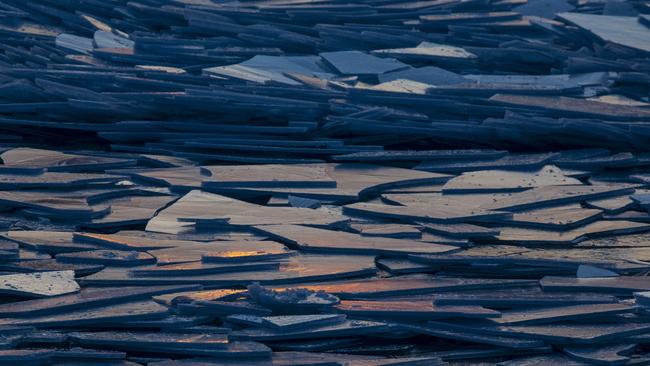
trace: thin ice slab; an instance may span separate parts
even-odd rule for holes
[[[80,288],[74,278],[74,271],[51,271],[49,272],[42,272],[26,274],[22,274],[4,275],[0,276],[0,292],[9,295],[28,297],[48,297],[67,294],[77,292]]]

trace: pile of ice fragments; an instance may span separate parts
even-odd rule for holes
[[[0,141],[14,142],[21,139],[40,144],[88,145],[93,139],[106,143],[115,151],[169,155],[205,162],[275,163],[316,162],[341,154],[423,146],[545,150],[570,147],[598,147],[643,150],[650,141],[650,14],[648,1],[632,0],[393,0],[240,1],[212,0],[1,0],[0,5]]]
[[[0,365],[119,366],[195,366],[650,365],[650,152],[650,3],[639,0],[279,0],[257,1],[193,0],[0,0],[0,349]]]

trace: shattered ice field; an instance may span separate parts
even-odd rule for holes
[[[650,365],[650,19],[650,1],[637,0],[0,0],[0,365],[113,366],[511,366]]]

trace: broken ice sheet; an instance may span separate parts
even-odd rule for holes
[[[597,303],[613,303],[617,301],[616,297],[602,294],[554,292],[544,292],[537,286],[506,289],[478,290],[469,291],[453,292],[444,292],[433,294],[433,303],[441,305],[478,305],[493,308],[525,308],[533,306],[552,306],[582,304]]]
[[[618,294],[628,294],[630,295],[634,292],[650,291],[650,287],[645,281],[645,277],[626,276],[598,278],[586,278],[564,277],[546,276],[539,282],[545,291],[578,291],[598,292]]]
[[[301,315],[279,316],[262,317],[262,324],[273,328],[287,330],[292,329],[303,328],[325,324],[332,324],[342,322],[345,320],[345,315],[337,314],[318,314],[314,315]]]
[[[422,234],[418,227],[413,225],[397,224],[368,223],[362,222],[353,222],[349,225],[351,230],[360,234],[363,236],[380,237],[409,238],[420,238]]]
[[[446,174],[432,173],[393,167],[367,164],[346,163],[342,164],[312,164],[305,166],[314,171],[307,176],[318,175],[320,170],[324,168],[328,176],[336,182],[336,186],[319,188],[307,187],[271,187],[267,188],[261,187],[208,187],[210,191],[227,194],[248,192],[260,194],[272,194],[282,196],[287,195],[293,195],[310,198],[325,199],[331,201],[349,201],[391,188],[404,187],[427,184],[441,183],[452,177]],[[191,179],[193,182],[197,179],[194,172]],[[305,169],[290,169],[298,172],[305,171]],[[210,179],[203,177],[197,180],[203,181]],[[205,182],[206,186],[209,186],[209,182]]]
[[[463,83],[467,83],[470,81],[458,74],[433,66],[427,66],[419,68],[409,68],[409,69],[393,71],[388,73],[381,74],[378,78],[380,82],[386,82],[401,79],[405,79],[432,85],[441,85]]]
[[[157,196],[136,196],[116,198],[101,202],[100,205],[110,205],[110,212],[105,216],[93,219],[91,222],[81,225],[86,228],[102,229],[109,228],[114,229],[118,227],[127,227],[145,224],[156,215],[158,211],[164,208],[169,204],[176,200],[177,196],[169,196],[165,195]]]
[[[638,21],[636,17],[610,16],[570,13],[562,13],[558,15],[560,19],[577,26],[589,32],[595,37],[599,39],[635,49],[644,52],[650,52],[650,41],[647,40],[650,33],[650,28],[644,26]]]
[[[63,312],[78,309],[115,304],[141,299],[145,299],[153,295],[158,295],[170,292],[176,292],[186,290],[198,289],[198,286],[190,285],[183,286],[161,286],[139,287],[101,288],[83,288],[80,292],[48,298],[25,301],[19,303],[20,307],[15,303],[1,304],[0,309],[4,317],[15,317],[36,316]]]
[[[105,234],[81,232],[72,233],[75,243],[84,244],[90,244],[109,249],[144,251],[197,245],[203,243],[189,240],[175,239],[165,239],[157,237],[151,233],[141,232],[118,232],[114,234]],[[15,234],[19,236],[22,234]]]
[[[631,318],[629,321],[622,323],[613,323],[606,320],[602,322],[597,321],[593,322],[589,321],[582,323],[579,322],[566,324],[562,323],[556,323],[532,325],[509,325],[499,326],[495,328],[482,328],[486,333],[501,334],[507,334],[525,337],[536,337],[552,343],[565,345],[568,344],[573,345],[606,344],[620,339],[638,335],[642,338],[648,331],[650,326],[647,322],[639,321],[640,319]]]
[[[202,256],[203,262],[219,262],[223,263],[244,262],[251,262],[273,260],[284,258],[295,254],[295,252],[288,250],[284,245],[275,243],[268,241],[262,242],[241,242],[236,249],[229,250],[225,248],[216,250],[208,253]]]
[[[129,272],[133,277],[142,276],[146,277],[167,276],[186,276],[219,273],[253,271],[276,270],[280,268],[280,263],[274,262],[233,263],[213,263],[213,264],[198,262],[190,262],[192,263],[170,264],[143,269],[136,269]]]
[[[425,161],[416,166],[415,169],[432,172],[449,173],[471,172],[485,170],[502,170],[506,171],[515,170],[534,170],[543,168],[547,164],[551,163],[556,156],[559,156],[555,153],[540,153],[536,154],[510,154],[503,156],[456,160],[443,161]]]
[[[626,184],[620,184],[616,185],[588,186],[579,185],[571,186],[550,186],[535,188],[526,191],[515,193],[494,202],[489,202],[480,206],[486,209],[514,211],[536,208],[542,206],[546,206],[577,202],[584,200],[603,198],[608,197],[620,196],[633,192],[633,186]]]
[[[293,256],[281,262],[278,270],[251,271],[187,276],[151,277],[132,277],[124,269],[108,268],[89,276],[84,277],[81,281],[84,285],[129,285],[138,286],[173,284],[200,284],[208,286],[245,286],[253,282],[258,282],[262,284],[284,284],[365,276],[373,275],[376,271],[374,256],[345,254],[347,255],[302,254]],[[185,250],[180,250],[176,253],[171,253],[168,262],[176,263],[178,255],[183,254]]]
[[[302,287],[314,291],[324,291],[345,299],[366,299],[406,295],[426,294],[440,292],[483,289],[496,289],[525,286],[538,283],[537,281],[527,280],[509,280],[489,279],[438,277],[427,275],[415,275],[411,276],[402,276],[391,278],[379,278],[363,280],[353,280],[325,283],[308,284]]]
[[[639,272],[647,268],[646,264],[632,262],[620,257],[620,253],[610,253],[604,254],[600,251],[590,251],[566,249],[542,249],[503,245],[488,246],[484,245],[468,249],[461,252],[449,255],[409,255],[410,260],[434,266],[444,266],[450,269],[458,268],[465,272],[468,268],[493,276],[500,277],[509,272],[520,275],[529,270],[531,275],[539,277],[545,274],[570,274],[574,275],[579,265],[587,263],[592,265],[619,271]]]
[[[611,364],[617,364],[630,361],[633,359],[627,355],[632,353],[636,349],[638,345],[633,343],[629,343],[627,344],[623,344],[593,347],[567,347],[562,350],[567,354],[575,359],[587,362],[597,362]]]
[[[83,243],[75,243],[73,240],[73,233],[60,231],[44,231],[23,230],[25,231],[11,230],[1,236],[15,242],[24,247],[42,252],[57,254],[58,253],[82,251],[98,249],[95,245]]]
[[[95,264],[82,264],[64,263],[58,262],[54,259],[48,259],[21,260],[12,262],[8,262],[0,264],[0,270],[13,272],[28,273],[52,271],[67,271],[71,270],[75,272],[75,277],[80,277],[97,272],[105,268],[103,265]]]
[[[284,224],[305,225],[311,225],[321,227],[343,227],[350,219],[333,210],[326,208],[314,209],[295,207],[278,207],[270,209],[264,206],[249,205],[248,207],[228,207],[224,202],[223,206],[225,212],[230,211],[233,213],[227,213],[215,212],[215,214],[205,214],[197,217],[193,216],[181,218],[179,221],[190,222],[194,222],[197,229],[210,228],[241,228],[246,229],[251,226],[276,225]]]
[[[325,62],[337,70],[340,74],[355,75],[374,75],[407,68],[409,66],[394,59],[386,58],[380,58],[357,51],[340,51],[338,52],[331,52],[321,53],[320,55]]]
[[[314,210],[306,208],[285,207],[279,208],[274,208],[257,205],[219,195],[193,190],[162,211],[147,224],[147,230],[166,233],[176,233],[192,230],[196,225],[209,226],[226,226],[230,225],[237,226],[270,225],[282,223],[307,224],[325,226],[336,225],[349,220],[345,217],[328,210]]]
[[[374,85],[370,85],[362,83],[355,84],[355,89],[365,91],[387,92],[392,93],[414,94],[421,95],[426,95],[430,89],[431,85],[411,80],[402,79],[398,79]]]
[[[424,230],[430,231],[445,236],[467,238],[489,238],[497,236],[501,233],[498,228],[489,228],[471,224],[446,224],[422,223]]]
[[[235,302],[211,300],[198,300],[191,303],[180,303],[175,306],[178,310],[180,312],[184,314],[190,314],[214,316],[226,316],[238,314],[256,316],[267,316],[272,314],[271,310],[261,306],[247,302]]]
[[[157,259],[148,253],[133,251],[103,250],[94,250],[92,251],[86,251],[71,253],[63,253],[56,256],[57,261],[77,263],[100,264],[111,266],[135,266],[154,263]]]
[[[333,160],[340,161],[371,162],[380,163],[378,162],[401,161],[442,160],[442,161],[453,160],[463,161],[466,159],[494,159],[502,157],[506,155],[504,151],[488,149],[463,149],[461,150],[443,150],[413,151],[409,150],[401,151],[402,150],[389,151],[385,150],[381,151],[367,151],[335,156]]]
[[[390,203],[397,203],[401,205],[392,205],[360,202],[343,206],[343,213],[354,215],[376,217],[387,219],[397,219],[401,221],[420,222],[432,222],[449,224],[473,221],[492,221],[500,219],[507,219],[513,216],[508,212],[482,208],[476,206],[476,201],[472,202],[464,197],[460,199],[451,195],[446,196],[435,194],[388,194],[381,197]],[[492,199],[492,197],[485,197],[485,199]]]
[[[157,302],[170,307],[182,301],[186,301],[203,300],[207,301],[214,300],[220,300],[227,301],[236,300],[243,297],[245,294],[245,290],[220,289],[218,290],[184,291],[176,292],[172,292],[168,294],[153,296],[152,299]]]
[[[217,251],[225,246],[217,242],[210,242],[206,243],[202,242],[185,242],[188,244],[179,246],[167,248],[149,250],[148,253],[155,257],[158,265],[171,265],[195,262],[199,262],[203,260],[204,256],[209,256],[213,251]],[[237,247],[239,242],[235,242],[231,243]],[[223,243],[227,244],[228,242]]]
[[[387,323],[371,321],[357,320],[346,320],[344,322],[332,325],[325,325],[313,327],[305,329],[298,329],[291,331],[276,330],[267,328],[250,328],[231,332],[230,338],[238,340],[248,340],[261,341],[295,339],[321,338],[332,337],[373,335],[390,331],[392,327]]]
[[[203,167],[202,170],[208,172],[208,176],[203,182],[202,186],[206,188],[233,187],[294,187],[317,188],[332,188],[337,186],[336,181],[329,176],[325,166],[317,165],[313,166],[305,165],[274,165],[233,166],[215,166]]]
[[[0,293],[11,295],[27,297],[45,297],[62,295],[79,291],[80,287],[75,280],[73,271],[52,271],[50,272],[42,272],[27,274],[22,274],[4,275],[0,276]]]
[[[324,79],[331,79],[334,75],[327,70],[319,57],[311,56],[276,56],[258,55],[240,64],[214,67],[203,69],[205,74],[249,81],[264,84],[276,84],[299,85],[301,84],[286,75],[288,74],[296,74],[308,76],[312,76]]]
[[[132,160],[108,157],[84,155],[70,154],[56,151],[27,148],[17,148],[2,152],[0,156],[4,164],[0,166],[2,171],[26,174],[42,172],[44,170],[59,172],[102,171],[106,169],[121,168],[131,166],[136,162]]]
[[[556,14],[572,10],[574,8],[568,1],[562,0],[531,0],[525,4],[515,7],[513,10],[523,15],[535,16],[553,19]]]
[[[578,204],[571,204],[554,207],[540,208],[518,212],[514,213],[511,219],[500,220],[503,224],[511,226],[525,227],[555,230],[566,230],[584,225],[595,221],[602,217],[603,211],[596,209],[587,209],[583,208]]]
[[[646,233],[641,233],[639,234],[635,234],[618,236],[614,236],[598,238],[592,238],[584,241],[579,244],[578,247],[583,248],[594,248],[598,247],[607,248],[626,248],[645,247],[649,245],[648,239],[650,235]]]
[[[501,317],[489,319],[490,321],[501,324],[536,324],[551,323],[564,320],[597,319],[611,315],[634,312],[635,308],[631,306],[623,304],[588,304],[584,305],[575,305],[571,306],[546,308],[535,310],[526,309],[522,310],[514,310],[501,313]]]
[[[50,349],[26,349],[22,350],[12,349],[0,351],[0,362],[6,362],[17,365],[26,365],[33,364],[46,363],[51,362],[51,360],[54,355],[54,351]]]
[[[102,184],[112,184],[124,179],[123,177],[111,175],[99,174],[89,174],[57,172],[45,172],[39,175],[20,175],[16,174],[6,175],[0,175],[0,189],[7,190],[33,188],[44,188],[48,189],[59,188],[64,188],[68,189],[73,187],[96,186]]]
[[[131,48],[134,46],[134,42],[122,36],[116,34],[100,30],[96,30],[93,36],[94,45],[98,48]]]
[[[417,47],[389,49],[376,50],[371,53],[376,55],[396,57],[398,60],[408,61],[464,61],[476,59],[477,56],[460,47],[433,43],[429,42],[422,42]]]
[[[576,277],[581,278],[588,278],[611,277],[616,277],[620,275],[615,272],[597,267],[588,265],[580,265],[577,270]]]
[[[375,301],[343,300],[340,304],[335,307],[339,312],[358,317],[379,319],[390,318],[403,321],[407,319],[413,321],[420,320],[428,320],[448,318],[486,318],[499,317],[501,313],[480,306],[470,305],[462,305],[440,306],[432,304],[431,300],[407,300]]]
[[[23,318],[4,318],[0,319],[0,325],[29,325],[41,328],[73,326],[73,327],[84,326],[91,326],[96,325],[101,327],[114,322],[136,320],[155,319],[164,318],[168,312],[168,308],[149,300],[144,301],[131,302],[114,305],[108,305],[86,309],[73,309],[65,312],[49,315],[45,315]]]
[[[91,53],[93,46],[93,40],[89,38],[82,37],[69,34],[61,34],[56,37],[56,43],[57,47],[63,48],[68,50],[73,51],[78,53],[87,54]]]
[[[446,323],[439,323],[430,321],[424,325],[400,324],[403,328],[416,333],[430,335],[439,338],[466,342],[490,345],[494,346],[505,347],[513,349],[527,349],[539,347],[544,345],[543,341],[532,339],[527,339],[504,336],[486,335],[449,328]]]
[[[514,172],[494,170],[490,170],[464,173],[457,177],[450,179],[443,187],[443,193],[499,192],[523,190],[536,187],[547,186],[570,185],[581,185],[580,181],[576,179],[564,176],[561,170],[553,166],[547,166],[535,172]]]
[[[88,220],[106,215],[110,212],[110,207],[105,205],[95,206],[88,205],[85,195],[66,192],[28,191],[0,191],[0,202],[3,206],[23,209],[23,213],[31,214],[38,217],[46,217],[57,220],[69,220],[73,219],[82,220]]]
[[[566,231],[557,231],[541,230],[529,228],[509,228],[503,227],[499,228],[500,232],[496,239],[501,242],[505,243],[524,244],[547,244],[566,245],[575,244],[589,237],[636,233],[650,230],[650,225],[626,221],[608,221],[602,220],[590,224]]]
[[[407,254],[418,253],[447,253],[459,250],[458,247],[440,244],[424,243],[411,240],[375,237],[371,238],[364,237],[358,234],[327,230],[295,225],[271,225],[256,227],[261,231],[282,242],[286,242],[289,246],[293,246],[302,250],[335,253],[379,254],[403,256]]]
[[[558,115],[579,117],[602,118],[613,120],[622,119],[642,120],[650,117],[650,111],[638,107],[630,106],[617,106],[599,102],[567,97],[529,96],[523,96],[503,94],[496,94],[489,99],[494,103],[499,105],[514,106],[526,106],[529,108],[539,110],[551,116],[558,116]]]
[[[440,270],[439,266],[424,264],[401,258],[386,258],[378,257],[376,260],[376,264],[379,269],[386,271],[394,275],[410,274],[417,273],[432,273]]]
[[[109,345],[114,348],[135,351],[148,352],[155,352],[174,355],[197,355],[217,357],[270,357],[270,349],[263,344],[252,342],[231,342],[222,334],[143,333],[128,333],[112,332],[82,333],[71,333],[72,340],[84,345],[95,346],[105,346]]]

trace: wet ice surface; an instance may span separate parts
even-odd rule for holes
[[[0,5],[0,365],[200,366],[561,365],[650,365],[650,157],[646,152],[650,136],[650,6],[640,1],[306,1],[83,0],[71,2],[5,0]]]

